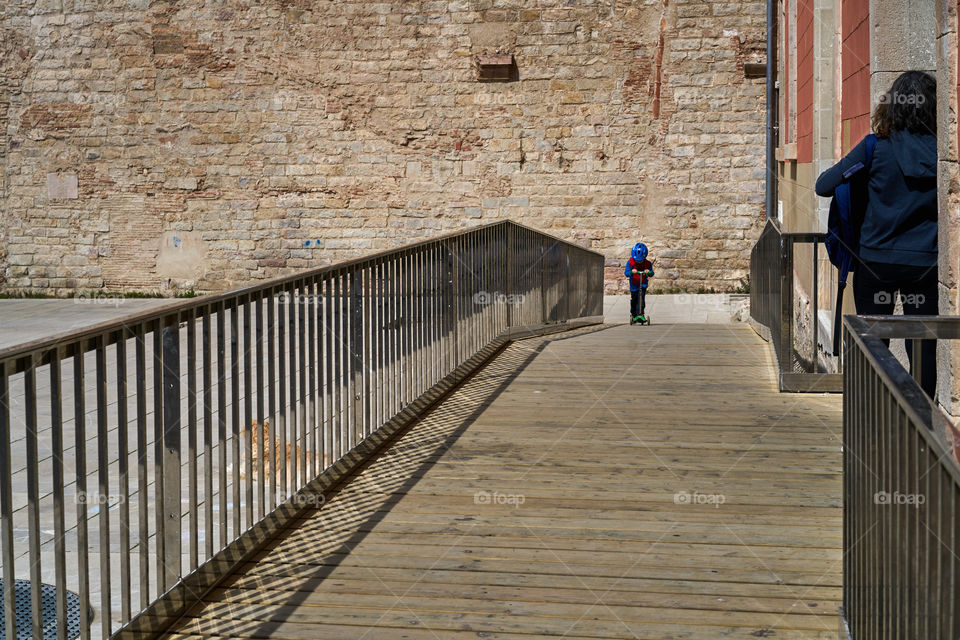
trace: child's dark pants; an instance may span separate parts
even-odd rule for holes
[[[631,319],[632,319],[639,315],[643,315],[645,311],[645,298],[646,288],[642,288],[635,291],[631,291],[630,314]]]

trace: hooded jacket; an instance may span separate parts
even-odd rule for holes
[[[860,234],[860,257],[864,261],[927,267],[936,265],[938,252],[937,155],[936,137],[931,134],[917,134],[906,131],[895,131],[887,138],[878,138],[868,176],[868,199]],[[835,189],[841,182],[843,173],[858,162],[866,164],[865,142],[861,141],[845,158],[819,176],[815,188],[817,195],[831,198]]]

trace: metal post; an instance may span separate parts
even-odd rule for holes
[[[819,347],[818,343],[819,333],[819,321],[818,314],[819,298],[818,291],[819,287],[818,278],[818,252],[819,242],[813,241],[813,283],[812,287],[813,307],[812,330],[813,334],[813,352],[812,373],[817,373],[819,370]]]
[[[168,588],[176,583],[180,575],[181,553],[181,536],[180,517],[181,454],[180,379],[180,353],[178,316],[169,316],[165,321],[162,335],[163,349],[163,488],[165,514],[162,522],[163,530],[159,533],[164,541],[164,574],[163,583]]]
[[[768,220],[776,216],[778,194],[776,148],[778,143],[778,92],[776,87],[777,71],[778,26],[777,13],[778,0],[767,0],[766,77],[766,216]]]
[[[922,373],[922,340],[914,338],[911,342],[911,347],[910,374],[922,389],[922,381],[921,377]]]
[[[538,244],[539,250],[539,260],[535,262],[533,268],[539,272],[540,315],[537,324],[547,324],[547,318],[546,286],[545,261],[545,247],[546,239],[541,237]]]
[[[793,363],[793,339],[792,334],[793,300],[794,285],[793,280],[793,244],[791,239],[781,235],[780,250],[780,276],[781,280],[780,299],[781,307],[780,326],[779,365],[781,373],[792,371]]]

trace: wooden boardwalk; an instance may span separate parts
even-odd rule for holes
[[[722,638],[837,638],[841,575],[840,396],[778,394],[770,349],[746,325],[732,324],[593,328],[514,343],[319,510],[312,511],[211,593],[180,622],[170,637],[298,638],[623,638],[711,640]]]

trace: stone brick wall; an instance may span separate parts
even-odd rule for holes
[[[483,0],[350,2],[202,0],[187,3],[162,0],[10,0],[0,12],[3,28],[0,97],[4,212],[1,260],[7,289],[169,289],[181,287],[215,290],[394,246],[438,233],[508,217],[602,252],[609,258],[608,289],[624,287],[620,262],[637,239],[647,241],[658,268],[657,287],[735,289],[748,274],[749,251],[763,221],[764,81],[743,79],[742,63],[762,55],[765,9],[757,1]],[[505,83],[478,83],[475,55],[498,49],[515,54],[519,80]]]

